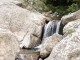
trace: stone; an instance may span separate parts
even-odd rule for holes
[[[35,36],[32,34],[27,34],[24,38],[20,45],[21,48],[25,47],[26,48],[32,48],[40,44],[40,42],[39,38]]]
[[[4,1],[6,0],[1,0],[0,5],[9,4],[14,4],[19,5],[23,3],[19,0],[10,0]]]
[[[27,46],[24,48],[32,48],[38,45],[39,43],[38,42],[42,41],[40,40],[42,29],[44,22],[44,18],[46,17],[41,14],[37,12],[32,12],[28,10],[24,9],[20,7],[15,4],[3,4],[5,5],[1,5],[0,8],[0,28],[7,29],[11,31],[18,39],[19,42],[22,46],[23,48],[26,44]],[[25,42],[24,44],[23,42],[26,38],[28,42],[29,41],[32,43]],[[25,36],[29,35],[30,39],[27,37]],[[35,41],[35,45],[34,42],[33,41]]]
[[[16,55],[19,51],[19,45],[18,40],[14,35],[14,34],[9,31],[10,30],[2,29],[0,27],[0,60],[15,60],[15,57]]]
[[[52,11],[48,11],[50,12],[44,12],[42,13],[46,18],[44,19],[48,21],[53,20],[59,20],[59,16],[57,12],[52,13]]]
[[[68,22],[76,20],[76,12],[72,13],[71,13],[67,15],[66,15],[61,18],[63,26],[64,24],[65,26]]]
[[[80,10],[77,11],[72,13],[69,13],[69,14],[62,17],[61,20],[62,20],[62,24],[65,25],[69,22],[72,21],[79,19],[80,19]]]
[[[49,57],[44,60],[51,60],[49,59],[56,60],[80,60],[80,26],[79,24],[79,29],[76,29],[76,32],[74,32],[68,35],[59,42],[53,49]]]
[[[39,56],[40,56],[40,52],[38,51],[36,50],[38,49],[20,49],[20,51],[16,56],[15,60],[38,60]]]
[[[37,60],[39,56],[39,54],[37,53],[33,53],[31,54],[18,54],[15,60]]]
[[[73,33],[74,31],[75,33],[78,28],[79,30],[80,23],[80,19],[77,20],[73,21],[72,21],[65,25],[64,29],[63,30],[64,37],[65,37],[69,34]]]
[[[54,47],[58,42],[62,40],[62,35],[56,34],[56,33],[51,36],[46,38],[45,38],[42,44],[42,46],[40,50],[40,54],[41,58],[46,58],[51,52]]]

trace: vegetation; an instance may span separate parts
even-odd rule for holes
[[[71,28],[67,30],[68,34],[70,34],[74,32],[75,30]]]
[[[45,8],[44,6],[44,11],[50,11],[51,10],[53,12],[58,12],[60,16],[61,14],[61,16],[68,13],[77,11],[80,7],[80,0],[42,0],[46,5],[48,8]]]

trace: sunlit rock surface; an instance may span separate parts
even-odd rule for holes
[[[56,34],[56,33],[51,36],[46,38],[45,38],[42,44],[42,46],[40,50],[40,55],[42,58],[46,58],[51,52],[54,47],[58,42],[62,40],[62,35]]]
[[[73,13],[71,13],[62,17],[61,19],[62,21],[63,26],[64,25],[71,21],[73,21],[79,19],[80,19],[80,10],[77,11]]]
[[[19,45],[18,40],[9,30],[3,29],[0,28],[0,60],[15,60],[16,53],[19,52]]]
[[[66,24],[63,30],[64,36],[68,36],[67,35],[77,31],[77,29],[80,29],[80,19],[77,20],[69,22],[67,25]]]

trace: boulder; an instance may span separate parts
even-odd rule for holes
[[[20,45],[21,49],[22,48],[24,47],[25,48],[32,48],[40,44],[40,39],[34,35],[32,34],[27,34],[24,38]]]
[[[80,23],[80,19],[77,20],[69,22],[67,25],[66,24],[63,30],[64,37],[68,35],[69,34],[73,33],[74,32],[78,29],[79,29]]]
[[[40,50],[40,54],[41,58],[46,58],[51,52],[54,46],[61,40],[62,40],[62,35],[57,34],[53,34],[52,36],[45,38],[42,44],[42,46]]]
[[[17,52],[19,52],[19,45],[18,40],[9,30],[3,29],[0,28],[0,60],[15,60],[15,55],[16,57]]]
[[[52,11],[48,11],[50,12],[45,12],[41,13],[47,18],[44,18],[48,21],[53,20],[59,20],[59,16],[57,12],[52,13]]]
[[[36,46],[37,46],[38,43],[36,42],[40,42],[40,39],[43,25],[44,21],[44,19],[45,17],[41,14],[37,12],[32,12],[28,10],[22,8],[14,4],[3,4],[5,5],[1,5],[0,8],[0,28],[7,29],[11,31],[18,39],[21,44],[21,48],[25,46],[26,45],[27,45],[26,48],[32,48]],[[29,41],[32,43],[25,42],[24,44],[23,42],[26,38],[28,42]],[[29,37],[26,36],[30,35],[29,36]],[[34,42],[33,41],[35,41],[35,45]],[[31,47],[30,45],[31,43]]]
[[[68,22],[76,20],[76,12],[72,13],[71,13],[67,15],[66,15],[61,18],[63,26],[64,24],[65,26]]]
[[[23,3],[19,0],[10,0],[4,1],[6,0],[1,0],[0,5],[9,4],[14,4],[19,5]]]
[[[79,19],[80,19],[80,10],[77,11],[72,13],[69,13],[69,14],[62,17],[61,20],[62,20],[62,24],[65,25],[69,22],[72,21]]]
[[[51,60],[49,59],[56,60],[80,60],[80,24],[78,29],[76,29],[76,32],[74,32],[68,35],[59,42],[53,49],[49,57],[44,60]]]

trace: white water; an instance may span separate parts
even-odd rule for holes
[[[22,55],[24,54],[20,54],[20,56],[21,60],[25,60],[24,56]]]
[[[44,32],[42,40],[44,40],[44,38],[49,37],[47,36],[51,35],[51,33],[52,25],[54,28],[54,23],[55,22],[51,21],[47,24],[45,22],[44,31]]]
[[[54,34],[55,33],[59,34],[59,32],[61,21],[49,21],[47,24],[45,23],[43,36],[42,41],[42,43],[45,38],[50,36]],[[38,46],[34,48],[41,48],[42,45],[41,44]]]
[[[59,34],[59,31],[61,22],[60,20],[57,24],[56,33]]]

